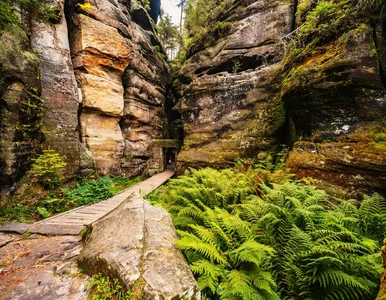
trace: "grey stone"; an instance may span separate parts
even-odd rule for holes
[[[31,226],[31,224],[28,224],[16,222],[8,222],[1,225],[0,226],[0,232],[11,233],[15,233],[22,234],[26,233]]]
[[[121,204],[118,208],[102,219],[92,225],[91,234],[84,248],[78,258],[78,265],[88,274],[102,273],[107,276],[120,279],[127,289],[131,289],[138,282],[142,282],[143,286],[144,299],[200,299],[200,294],[197,285],[186,261],[180,250],[176,248],[174,242],[177,238],[170,216],[161,208],[153,206],[137,194],[132,198]]]

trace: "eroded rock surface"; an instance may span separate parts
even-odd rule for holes
[[[292,23],[293,6],[283,1],[257,1],[242,9],[242,3],[236,4],[222,21],[231,23],[232,27],[227,35],[221,39],[213,42],[211,46],[198,50],[184,65],[182,72],[184,76],[189,78],[193,81],[183,89],[183,99],[181,107],[185,136],[183,148],[178,158],[178,167],[181,171],[189,167],[198,167],[206,165],[223,166],[231,165],[239,158],[255,158],[259,152],[270,150],[279,144],[279,130],[285,121],[285,115],[280,99],[280,78],[281,62],[284,52],[280,38],[291,31]]]
[[[20,29],[16,27],[0,32],[0,151],[0,198],[10,195],[10,189],[12,192],[14,182],[20,179],[28,169],[31,163],[31,159],[40,151],[40,144],[43,140],[43,136],[41,130],[41,117],[43,106],[39,98],[41,91],[41,82],[39,64],[39,60],[35,53],[33,53],[28,41],[28,36]]]
[[[176,248],[174,242],[177,238],[170,216],[162,208],[152,206],[140,196],[136,195],[122,204],[118,208],[102,219],[92,225],[91,234],[85,246],[78,259],[79,266],[88,274],[100,273],[120,280],[126,288],[132,290],[133,294],[142,294],[143,299],[200,299],[200,293],[194,278],[184,257],[180,250]]]
[[[331,192],[346,197],[355,196],[359,192],[386,192],[386,126],[385,122],[386,112],[386,92],[383,74],[384,54],[385,49],[382,43],[384,35],[382,31],[376,32],[380,25],[372,22],[367,15],[358,15],[355,20],[347,13],[342,19],[350,29],[329,35],[325,42],[320,44],[313,53],[307,53],[292,65],[282,85],[282,97],[287,113],[288,142],[295,144],[287,165],[300,177],[309,176],[318,179],[317,183]],[[344,186],[345,192],[336,187]],[[305,21],[300,19],[298,27]]]
[[[124,174],[132,176],[157,170],[162,171],[164,167],[163,156],[160,157],[160,149],[152,147],[152,140],[167,138],[165,130],[167,122],[165,111],[166,84],[169,79],[167,66],[162,56],[162,50],[154,32],[153,24],[148,14],[139,2],[131,1],[130,6],[116,1],[107,1],[97,0],[89,2],[87,8],[72,2],[72,8],[75,12],[71,17],[71,51],[78,83],[82,92],[81,113],[80,112],[82,142],[89,151],[99,172],[106,173]]]
[[[0,247],[0,298],[10,300],[50,300],[54,299],[69,300],[81,300],[86,299],[89,291],[85,286],[85,282],[89,279],[86,275],[78,274],[78,268],[75,262],[75,258],[79,253],[83,245],[79,236],[46,237],[35,235],[28,237],[17,235],[8,235],[0,233],[0,246],[2,242],[12,239],[12,242]]]
[[[79,98],[78,89],[71,60],[71,56],[68,38],[67,24],[64,13],[64,0],[52,0],[49,5],[56,8],[61,12],[55,24],[34,19],[31,26],[31,43],[32,49],[38,53],[40,63],[42,82],[42,90],[41,99],[45,107],[44,114],[42,118],[42,127],[46,140],[45,148],[49,147],[64,156],[67,164],[67,177],[70,178],[75,174],[79,172],[80,156],[79,141],[79,127],[78,116]]]
[[[315,22],[319,24],[312,32],[311,14],[316,14],[318,2],[298,0],[291,4],[286,1],[250,1],[242,2],[229,1],[223,12],[216,16],[218,24],[229,30],[225,33],[211,32],[195,42],[188,52],[188,60],[184,63],[179,79],[183,82],[180,106],[185,134],[184,144],[178,158],[178,169],[180,173],[188,167],[214,166],[219,168],[233,165],[238,159],[251,165],[257,158],[276,151],[282,143],[294,148],[289,155],[288,167],[300,177],[313,177],[320,186],[337,195],[346,197],[357,196],[363,192],[386,192],[386,133],[385,34],[385,25],[370,14],[379,15],[376,6],[366,12],[354,6],[344,6],[339,3],[330,3],[334,13],[326,20],[320,15]],[[322,26],[329,29],[319,31]]]

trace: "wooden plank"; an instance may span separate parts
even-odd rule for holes
[[[129,188],[114,196],[108,199],[92,205],[83,206],[38,222],[32,225],[29,231],[32,233],[37,233],[49,235],[79,234],[84,226],[91,224],[106,215],[117,207],[134,193],[139,193],[142,195],[146,195],[162,185],[176,173],[171,170],[166,170],[164,173],[157,174],[150,178]]]

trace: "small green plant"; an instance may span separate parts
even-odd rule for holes
[[[48,211],[45,207],[37,207],[37,210],[41,218],[45,219],[46,218],[50,217],[52,214],[52,213]]]
[[[63,177],[67,164],[65,161],[65,157],[60,155],[55,151],[50,148],[46,150],[43,150],[43,154],[40,155],[34,162],[29,172],[29,175],[36,179],[45,188],[50,189],[58,187],[62,183]]]
[[[236,73],[241,69],[242,63],[238,60],[237,59],[233,61],[233,65],[232,70],[233,73]]]
[[[131,300],[131,291],[125,291],[118,279],[112,279],[105,277],[101,274],[93,275],[87,285],[91,290],[88,300]]]
[[[147,11],[150,11],[151,6],[150,5],[150,1],[148,0],[142,0],[142,3],[144,7]]]

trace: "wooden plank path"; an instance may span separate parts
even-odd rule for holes
[[[34,233],[48,235],[78,235],[84,228],[106,215],[134,193],[137,192],[144,196],[150,193],[168,181],[175,174],[174,170],[167,169],[166,171],[155,175],[146,180],[131,187],[108,199],[92,205],[87,206],[83,206],[35,223],[27,230],[31,233]]]

